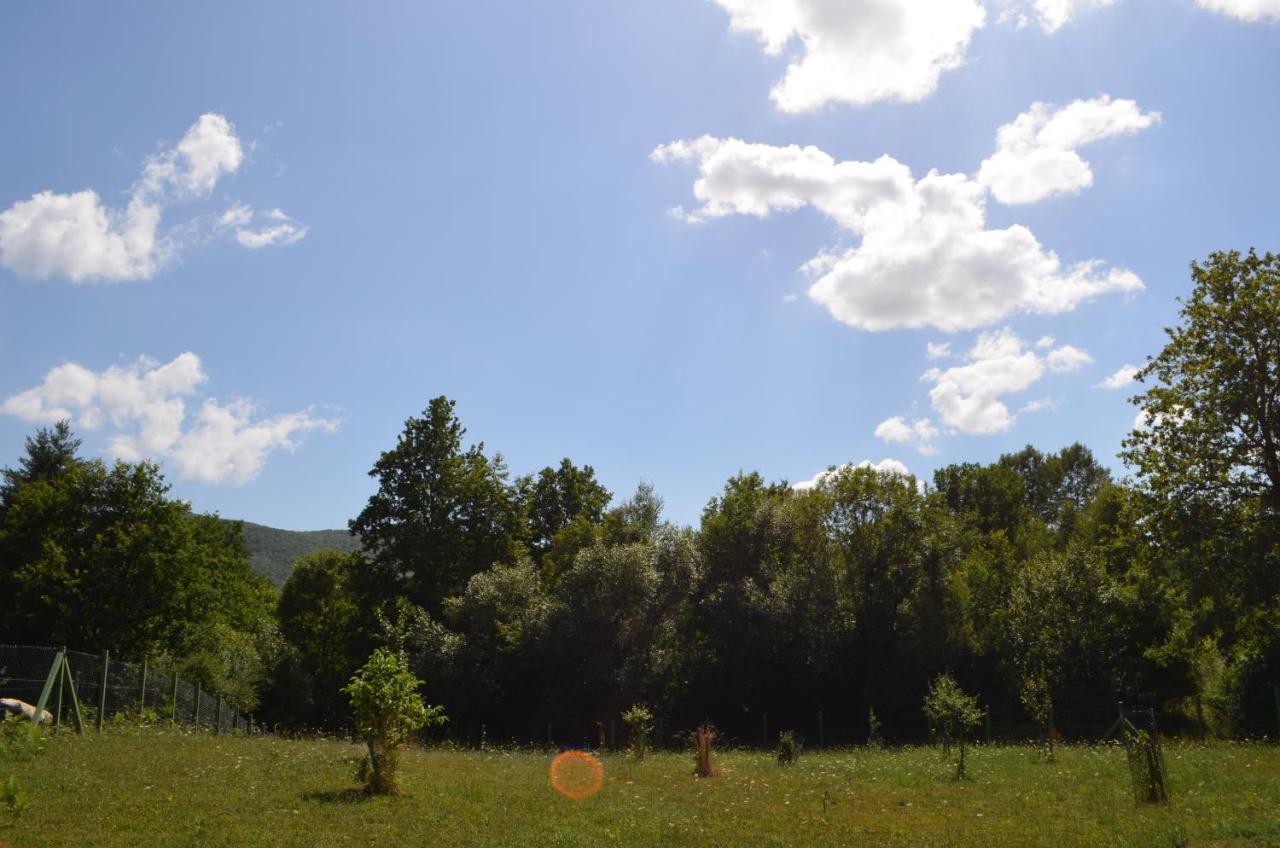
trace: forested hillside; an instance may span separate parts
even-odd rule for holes
[[[359,542],[345,530],[292,531],[274,528],[247,521],[237,522],[242,524],[245,542],[249,550],[251,564],[255,572],[270,579],[276,586],[282,586],[287,579],[296,560],[301,557],[322,550],[332,549],[347,553],[359,550]]]

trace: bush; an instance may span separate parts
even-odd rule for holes
[[[635,704],[622,714],[622,719],[629,729],[629,745],[631,753],[634,759],[639,760],[643,759],[649,747],[649,737],[653,727],[653,715],[645,704]]]
[[[447,719],[441,706],[426,706],[417,691],[423,682],[409,671],[404,656],[384,648],[378,648],[342,691],[349,696],[355,723],[368,748],[368,758],[363,763],[358,776],[371,794],[398,794],[399,789],[395,779],[399,748],[416,731],[425,726],[443,724]]]
[[[782,765],[792,765],[798,759],[803,744],[795,735],[793,731],[780,732],[776,752],[778,762]]]
[[[0,762],[18,762],[28,760],[44,751],[46,740],[46,731],[40,726],[21,716],[10,716],[0,723]]]

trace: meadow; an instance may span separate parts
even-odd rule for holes
[[[584,801],[563,799],[548,784],[553,751],[409,749],[401,764],[402,797],[365,798],[352,775],[362,749],[348,742],[215,735],[150,728],[116,728],[99,735],[62,733],[51,738],[42,756],[9,765],[29,799],[18,817],[0,807],[0,845],[10,848],[45,846],[238,846],[756,846],[1280,846],[1280,748],[1263,744],[1169,744],[1166,750],[1173,799],[1165,806],[1137,806],[1132,798],[1124,750],[1114,746],[1067,746],[1048,763],[1030,746],[971,747],[968,779],[957,781],[937,748],[806,750],[795,765],[783,767],[767,752],[729,750],[717,752],[718,777],[697,780],[689,752],[657,752],[637,763],[621,753],[600,755],[606,777],[602,791]]]

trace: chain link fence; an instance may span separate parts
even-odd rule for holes
[[[122,661],[107,655],[68,650],[65,654],[75,692],[87,725],[116,716],[142,716],[144,709],[153,711],[156,718],[216,732],[254,732],[258,730],[251,717],[237,712],[218,694],[204,691],[197,682],[184,680],[164,663]],[[41,646],[0,645],[0,697],[19,699],[35,706],[39,699],[59,652],[57,648]],[[72,696],[60,680],[56,680],[45,707],[57,724],[71,719]]]

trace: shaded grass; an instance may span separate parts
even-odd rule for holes
[[[1051,764],[1026,747],[972,748],[969,779],[957,783],[935,749],[810,751],[793,766],[780,768],[771,752],[717,751],[718,778],[693,778],[693,755],[656,752],[638,764],[620,755],[603,755],[606,779],[602,792],[584,801],[566,801],[548,786],[551,752],[407,750],[400,764],[404,798],[375,798],[362,795],[351,776],[363,748],[337,741],[295,741],[121,729],[98,736],[59,735],[41,758],[13,766],[30,796],[30,807],[16,822],[0,817],[0,844],[15,846],[328,846],[332,845],[635,846],[1069,846],[1280,845],[1280,747],[1253,745],[1167,746],[1172,802],[1158,807],[1137,807],[1132,799],[1124,752],[1113,746],[1063,748]]]

